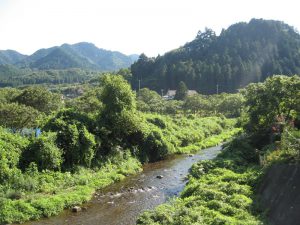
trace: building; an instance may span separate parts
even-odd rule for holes
[[[176,94],[176,90],[167,90],[169,91],[165,94],[167,95],[161,96],[164,98],[162,99],[169,100],[174,99],[174,98]],[[198,94],[196,90],[188,90],[187,95],[187,96],[191,96],[197,94]]]

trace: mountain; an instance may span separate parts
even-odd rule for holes
[[[129,56],[133,62],[137,61],[139,57],[139,55],[137,54],[133,54],[129,55]]]
[[[102,49],[97,48],[96,46],[90,43],[88,43],[83,42],[77,44],[65,46],[73,49],[79,54],[84,57],[88,58],[92,64],[96,65],[103,70],[110,71],[118,69],[125,68],[129,67],[134,61],[132,60],[131,56],[128,56],[116,51],[109,51]]]
[[[73,44],[74,45],[66,44],[45,49],[41,49],[29,56],[25,56],[15,51],[0,51],[0,65],[8,64],[16,66],[22,68],[28,68],[42,70],[54,69],[56,70],[76,68],[83,69],[105,71],[113,71],[117,70],[121,68],[127,68],[135,61],[132,55],[128,56],[119,52],[115,51],[111,51],[98,48],[94,45],[95,44],[84,42]]]
[[[199,32],[194,40],[177,49],[155,58],[149,58],[142,53],[139,58],[131,67],[133,77],[132,82],[133,88],[137,89],[140,80],[141,87],[147,87],[159,91],[162,89],[176,89],[179,82],[184,81],[189,89],[193,89],[205,94],[213,94],[217,92],[234,92],[251,82],[259,82],[274,74],[285,74],[287,75],[300,74],[300,35],[290,26],[280,21],[257,19],[253,19],[248,23],[243,22],[235,24],[224,30],[217,36],[213,30],[207,29],[203,32]]]
[[[21,54],[16,51],[12,50],[0,50],[0,65],[5,64],[13,64],[26,58],[26,55]]]
[[[54,48],[50,53],[45,56],[38,59],[30,64],[31,69],[32,68],[36,68],[41,70],[50,69],[63,69],[74,68],[93,69],[101,69],[96,67],[98,66],[93,64],[89,61],[89,59],[78,54],[70,48],[70,49],[62,47],[57,47],[59,48]]]

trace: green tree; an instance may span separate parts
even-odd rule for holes
[[[32,107],[40,111],[48,114],[53,111],[58,110],[61,106],[62,105],[62,101],[60,95],[51,93],[51,92],[44,88],[42,87],[38,87],[33,86],[26,88],[23,92],[14,99],[14,101],[24,105]]]
[[[114,117],[116,113],[117,114],[120,113],[125,110],[126,111],[135,111],[136,107],[135,95],[134,94],[131,89],[130,85],[120,76],[116,75],[104,75],[101,80],[102,91],[101,96],[101,100],[103,103],[103,114],[105,114],[110,117]]]
[[[130,85],[125,81],[123,77],[116,75],[103,75],[101,82],[102,91],[101,96],[101,101],[103,104],[103,109],[98,119],[99,132],[98,136],[100,136],[102,140],[102,150],[101,154],[106,154],[110,152],[116,145],[123,146],[127,145],[131,135],[139,130],[140,123],[140,119],[136,115],[136,100],[135,95],[132,91]]]
[[[173,100],[168,100],[170,101],[165,101],[164,105],[165,105],[164,109],[164,113],[168,114],[172,114],[174,115],[180,111],[182,109],[183,101]]]
[[[148,88],[144,88],[140,90],[137,95],[138,102],[137,103],[137,107],[140,111],[149,112],[162,112],[162,111],[164,107],[164,103],[162,97],[154,91],[148,89]]]
[[[25,151],[23,151],[21,158],[21,164],[23,168],[24,168],[28,167],[31,162],[33,162],[37,164],[39,170],[49,169],[50,170],[59,170],[63,160],[62,155],[62,151],[57,147],[55,143],[56,139],[57,138],[56,133],[47,132],[43,132],[43,134],[37,138],[32,139],[31,143],[28,145]]]
[[[188,89],[184,82],[182,80],[180,83],[179,81],[178,87],[176,91],[176,93],[174,99],[177,100],[184,100],[187,96]]]
[[[208,109],[212,108],[209,106],[209,101],[204,97],[198,94],[197,94],[187,97],[184,103],[183,107],[185,111],[192,111],[190,112],[195,113],[202,112],[203,113],[206,111],[211,111]],[[207,113],[205,113],[205,114],[209,114]]]
[[[132,74],[130,69],[128,68],[124,68],[120,69],[117,73],[117,74],[122,76],[127,82],[131,83],[132,79]]]
[[[63,150],[63,159],[64,157],[63,167],[67,169],[71,169],[78,165],[90,167],[95,154],[96,148],[96,142],[95,137],[88,129],[92,129],[93,125],[93,121],[87,116],[83,114],[75,112],[71,110],[64,110],[59,112],[56,116],[48,121],[44,128],[45,131],[52,131],[57,132],[56,144],[59,148]]]
[[[101,99],[101,95],[102,89],[98,87],[96,88],[92,88],[86,91],[83,95],[68,103],[68,106],[73,108],[77,110],[79,112],[81,112],[93,115],[97,115],[100,113],[101,113],[103,105],[102,104]]]
[[[11,103],[16,96],[20,95],[21,91],[19,89],[11,88],[4,88],[0,89],[0,104],[7,103]]]
[[[0,125],[9,128],[16,130],[19,130],[23,128],[34,128],[37,126],[39,122],[39,118],[43,117],[43,113],[42,113],[31,107],[16,103],[11,103],[7,104],[0,104]]]
[[[248,121],[246,123],[245,128],[250,132],[268,132],[273,124],[280,121],[283,122],[291,121],[293,119],[300,113],[298,109],[300,102],[300,80],[299,76],[290,77],[277,75],[269,78],[263,83],[253,84],[248,85],[242,92],[245,98],[245,104],[247,108]]]
[[[217,107],[217,111],[228,117],[239,117],[241,114],[242,109],[244,100],[242,95],[238,93],[239,94],[221,94],[224,96],[223,100],[219,103]]]
[[[10,133],[0,126],[0,180],[1,184],[8,183],[12,177],[16,176],[20,171],[18,167],[20,156],[22,152],[27,146],[29,142],[27,138],[22,137],[19,135]]]

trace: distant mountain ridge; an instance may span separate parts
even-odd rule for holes
[[[0,51],[0,65],[5,65],[7,64],[16,66],[20,68],[27,68],[43,70],[55,69],[56,70],[76,68],[83,69],[95,70],[104,71],[114,71],[122,68],[126,68],[130,66],[138,57],[137,55],[130,55],[128,56],[117,51],[111,51],[99,48],[94,45],[95,44],[85,42],[81,42],[72,45],[70,44],[64,44],[62,45],[44,49],[40,49],[31,55],[27,56],[21,54],[16,51],[10,50]]]
[[[163,55],[153,58],[142,54],[137,62],[131,66],[132,78],[132,87],[136,89],[140,87],[146,87],[160,92],[161,90],[176,89],[180,81],[185,82],[189,89],[194,89],[203,94],[214,94],[218,92],[235,92],[239,89],[252,82],[259,82],[274,74],[282,74],[289,75],[300,74],[300,35],[294,28],[280,21],[259,19],[253,19],[248,23],[244,22],[233,24],[227,29],[222,30],[221,35],[216,35],[214,31],[210,29],[198,33],[195,39],[178,48]]]
[[[7,64],[14,64],[26,58],[27,56],[17,52],[18,51],[10,50],[1,50],[0,53],[0,65]]]

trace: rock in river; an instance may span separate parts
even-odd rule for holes
[[[75,206],[72,208],[72,212],[78,212],[82,210],[81,207],[77,206]]]

